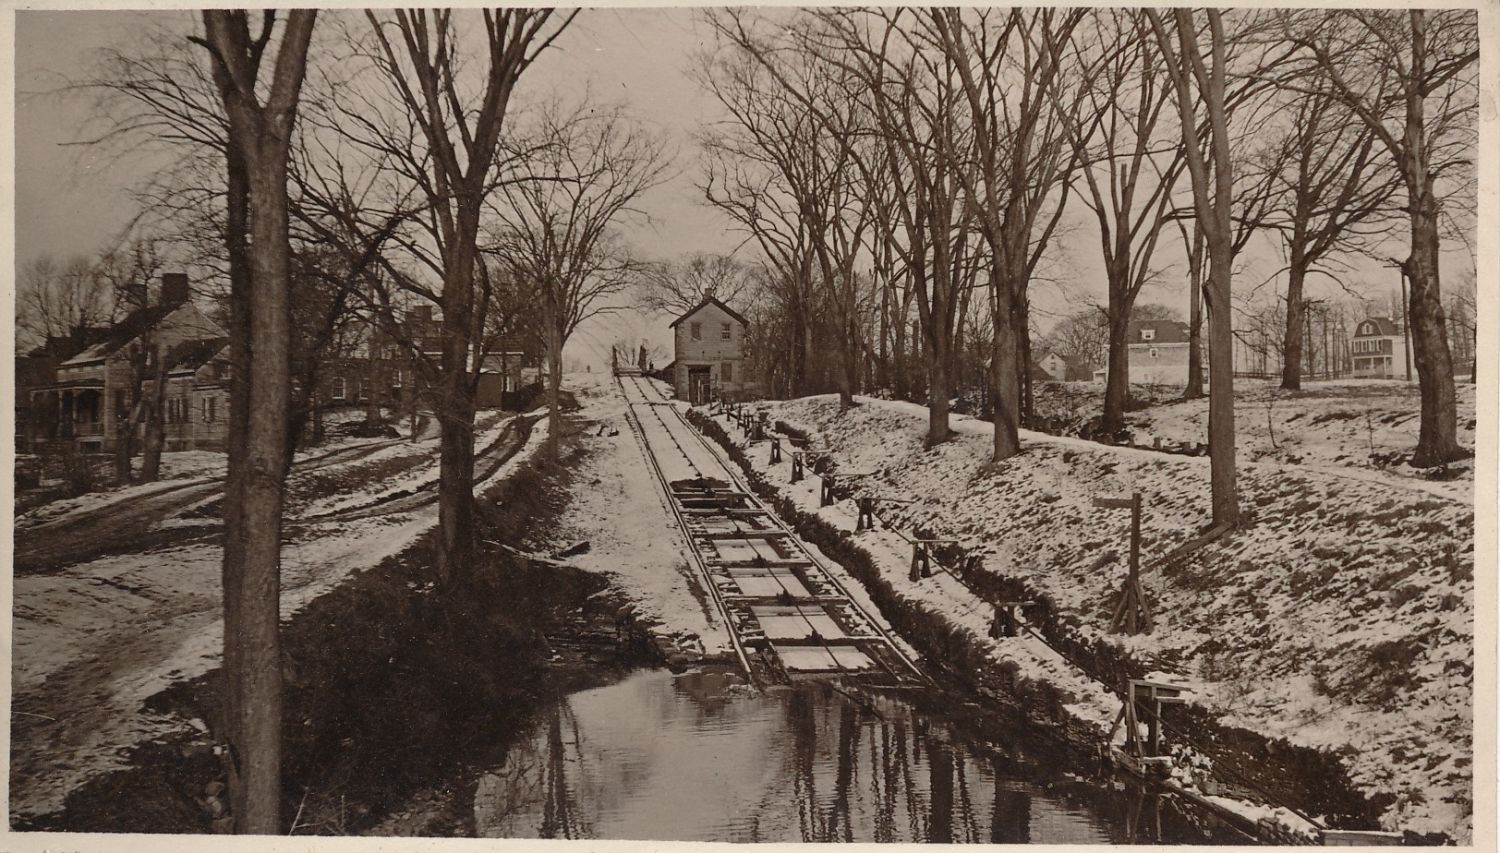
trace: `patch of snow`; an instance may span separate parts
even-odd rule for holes
[[[1229,723],[1313,748],[1339,750],[1356,786],[1398,797],[1384,821],[1387,828],[1445,832],[1463,843],[1469,836],[1472,717],[1474,513],[1471,504],[1377,476],[1359,478],[1309,465],[1243,462],[1239,467],[1241,502],[1252,522],[1167,571],[1153,568],[1151,559],[1194,537],[1209,519],[1208,460],[1023,432],[1023,454],[990,466],[992,427],[974,418],[954,417],[953,440],[926,450],[927,409],[910,403],[859,398],[861,405],[841,412],[833,395],[773,403],[770,416],[802,429],[835,455],[840,484],[917,503],[883,506],[880,513],[902,531],[918,526],[932,535],[955,539],[989,571],[1025,580],[1078,622],[1078,634],[1112,643],[1150,665],[1173,660],[1175,675],[1198,686],[1196,699]],[[962,585],[943,575],[916,583],[907,580],[910,547],[890,533],[856,534],[895,588],[983,640],[989,614]],[[1128,552],[1128,514],[1093,508],[1093,498],[1125,496],[1143,494],[1143,580],[1158,620],[1154,634],[1134,637],[1111,636],[1108,623]],[[1069,708],[1081,719],[1099,722],[1118,708],[1114,701],[1044,669],[1045,658],[1013,640],[996,640],[1024,674],[1055,681],[1075,698]],[[790,485],[787,463],[768,470],[765,453],[750,453],[753,464],[798,505],[850,531],[856,513],[850,500],[819,510],[816,475]]]

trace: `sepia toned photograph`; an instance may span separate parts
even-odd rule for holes
[[[1489,846],[1494,839],[1495,190],[1495,71],[1480,66],[1494,8],[759,7],[27,10],[11,17],[13,265],[8,293],[12,396],[7,845],[89,850],[118,834],[200,850],[231,835],[652,842],[1135,845]]]

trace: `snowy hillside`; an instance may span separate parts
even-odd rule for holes
[[[1243,461],[1307,466],[1354,476],[1366,476],[1469,500],[1473,491],[1473,471],[1471,463],[1455,464],[1442,471],[1422,471],[1405,464],[1418,438],[1420,403],[1417,385],[1387,380],[1355,380],[1309,383],[1299,392],[1281,391],[1275,384],[1240,380],[1236,386],[1237,456]],[[1170,443],[1205,440],[1208,404],[1206,399],[1159,404],[1127,415],[1136,445],[1151,445],[1156,437]],[[1456,382],[1458,438],[1460,444],[1473,449],[1476,423],[1474,384]]]
[[[1320,468],[1244,461],[1240,467],[1240,500],[1250,520],[1246,527],[1166,571],[1146,571],[1144,580],[1158,619],[1154,635],[1136,638],[1105,635],[1143,662],[1197,681],[1200,699],[1226,723],[1341,754],[1355,784],[1393,799],[1384,821],[1389,827],[1469,838],[1473,653],[1473,510],[1468,498],[1401,484],[1381,477],[1359,478]],[[911,404],[869,400],[842,414],[834,397],[813,397],[771,406],[771,416],[808,431],[836,458],[840,484],[918,502],[882,510],[898,528],[920,526],[934,536],[955,538],[991,572],[1026,580],[1077,622],[1080,635],[1104,635],[1124,568],[1129,514],[1094,508],[1093,498],[1143,494],[1143,565],[1196,535],[1209,519],[1208,460],[1023,432],[1024,454],[990,467],[991,428],[987,423],[958,417],[953,440],[930,451],[922,449],[927,411]],[[815,495],[816,477],[788,485],[782,464],[770,479],[799,499]],[[851,501],[832,509],[854,515]],[[1301,417],[1316,418],[1315,401]],[[1104,553],[1115,557],[1095,569]],[[753,453],[758,468],[766,454]]]

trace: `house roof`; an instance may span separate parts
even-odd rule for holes
[[[1190,339],[1190,330],[1187,324],[1180,321],[1170,320],[1132,320],[1127,327],[1128,344],[1159,344],[1188,343]],[[1154,335],[1150,341],[1143,340],[1142,332],[1149,329],[1154,331]]]
[[[224,349],[228,342],[228,337],[216,337],[201,340],[185,341],[172,348],[166,356],[166,366],[168,371],[196,370],[210,361]]]
[[[748,325],[748,320],[722,301],[714,297],[707,297],[695,306],[675,319],[668,328],[674,328],[689,317],[711,304],[715,305],[743,325]]]
[[[95,361],[106,357],[123,347],[158,324],[184,303],[160,304],[134,310],[118,323],[102,331],[96,342],[69,359],[64,363],[71,364]]]
[[[1362,320],[1356,328],[1355,337],[1374,337],[1378,336],[1387,337],[1399,336],[1401,332],[1399,327],[1392,319],[1381,317],[1371,317]],[[1368,324],[1374,324],[1375,330],[1372,334],[1364,331]]]

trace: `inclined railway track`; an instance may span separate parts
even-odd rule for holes
[[[910,686],[925,683],[925,677],[896,641],[753,493],[738,472],[687,421],[680,410],[645,378],[623,374],[617,378],[627,402],[628,422],[689,545],[690,557],[728,628],[737,659],[750,678],[761,687],[806,678],[849,679],[873,685]]]

